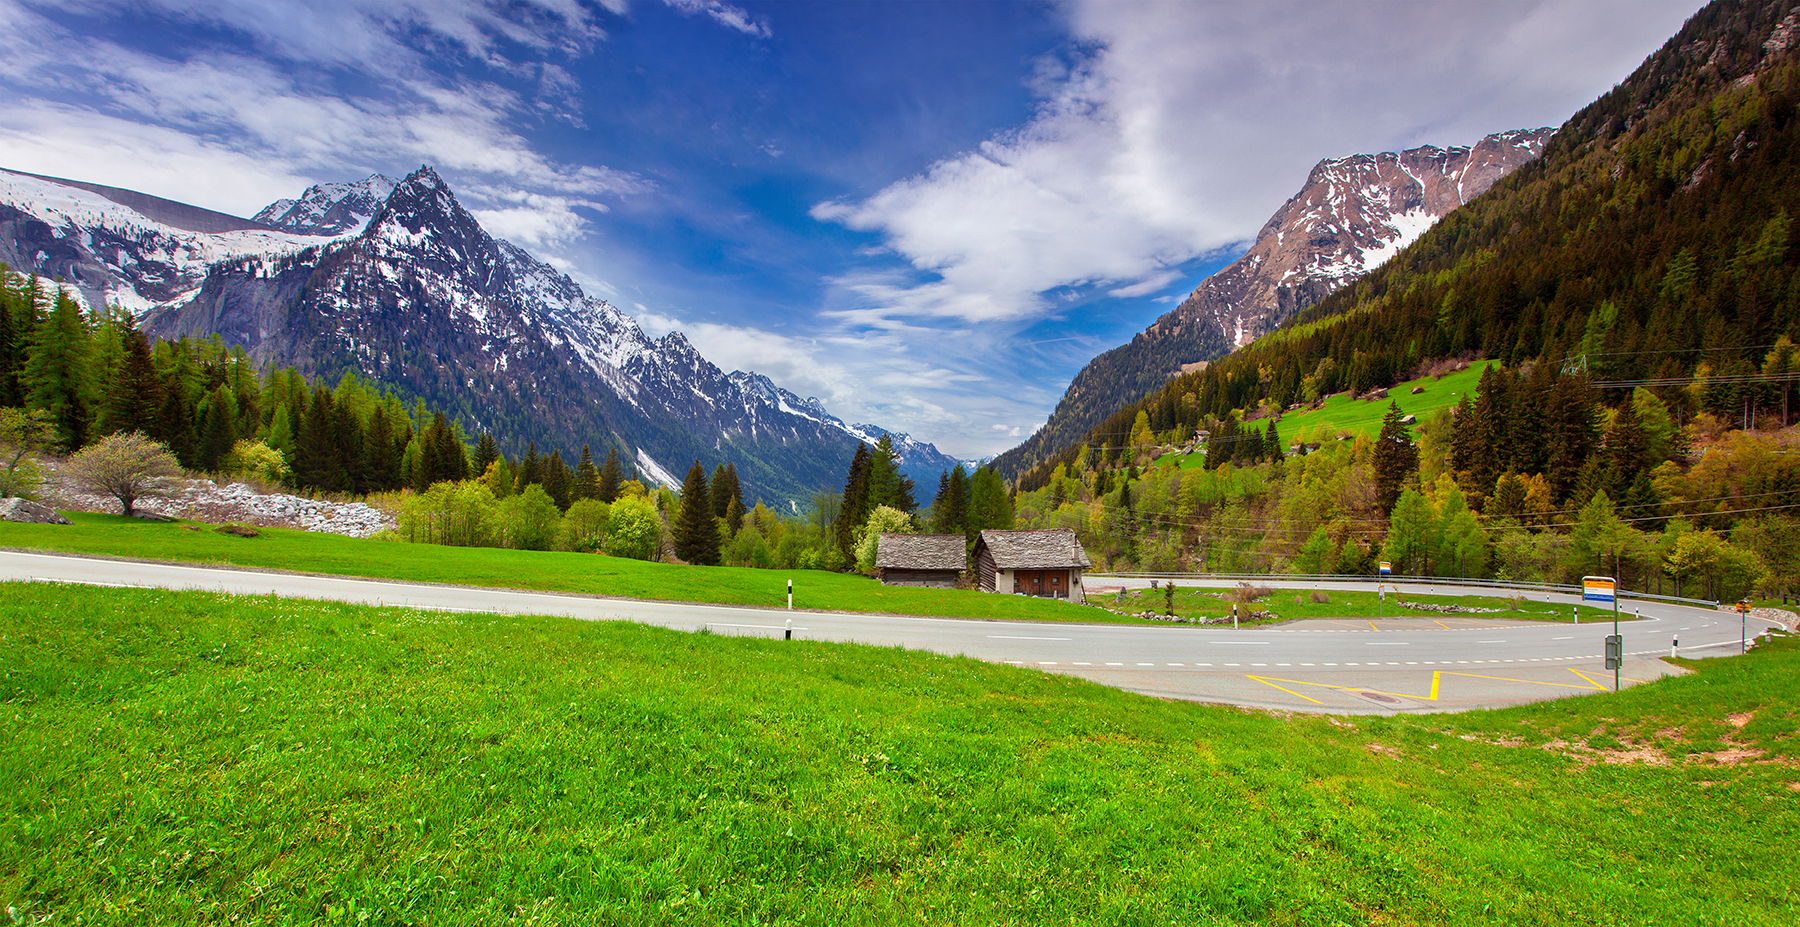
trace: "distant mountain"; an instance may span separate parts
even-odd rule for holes
[[[1472,147],[1425,146],[1404,151],[1322,160],[1311,172],[1305,185],[1269,219],[1244,257],[1208,278],[1181,304],[1124,345],[1102,354],[1079,372],[1045,426],[1022,445],[998,457],[994,465],[1010,478],[1060,451],[1112,412],[1159,388],[1170,375],[1243,346],[1397,254],[1443,216],[1489,189],[1495,181],[1538,155],[1555,130],[1544,128],[1491,134]]]
[[[1279,407],[1312,396],[1390,386],[1423,365],[1469,355],[1492,358],[1517,371],[1532,370],[1533,402],[1544,402],[1559,371],[1579,372],[1554,386],[1614,406],[1642,383],[1677,421],[1696,422],[1704,411],[1722,428],[1793,422],[1794,343],[1800,342],[1800,236],[1791,228],[1800,211],[1800,0],[1714,0],[1615,88],[1571,116],[1533,159],[1445,218],[1396,256],[1294,316],[1281,330],[1187,375],[1119,411],[1017,479],[1024,489],[1044,485],[1058,461],[1071,461],[1079,444],[1112,442],[1143,411],[1154,429],[1177,432],[1267,402]],[[1534,438],[1505,447],[1518,473],[1552,472],[1552,486],[1569,484],[1584,453],[1569,452],[1559,464],[1518,464],[1517,456],[1543,453],[1549,444],[1545,415],[1509,425]],[[1599,438],[1592,426],[1565,414],[1558,443],[1565,449]],[[1492,486],[1464,482],[1473,496]],[[1565,411],[1582,403],[1558,400]]]
[[[518,247],[488,235],[434,171],[424,167],[398,182],[376,175],[359,182],[315,186],[295,200],[279,200],[228,232],[194,232],[159,222],[85,186],[9,173],[0,174],[0,259],[21,270],[68,280],[92,303],[114,302],[140,313],[145,330],[159,337],[218,335],[265,363],[291,366],[331,381],[348,371],[452,413],[470,433],[492,431],[513,454],[533,440],[574,460],[583,444],[620,446],[648,477],[677,484],[691,462],[735,464],[748,494],[774,503],[805,500],[817,489],[839,490],[857,441],[878,439],[880,428],[846,425],[814,399],[801,399],[756,373],[720,371],[677,331],[653,341],[629,317]],[[896,435],[903,470],[923,485],[956,463],[930,445]]]
[[[361,230],[387,199],[398,182],[384,175],[374,174],[362,181],[316,185],[307,189],[299,199],[279,199],[256,214],[255,221],[283,231],[306,235],[340,235]]]

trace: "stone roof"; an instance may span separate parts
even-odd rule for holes
[[[886,569],[963,571],[966,563],[966,539],[961,534],[935,535],[882,533],[879,537],[875,567]]]
[[[978,544],[986,546],[993,555],[996,568],[1004,570],[1025,569],[1060,569],[1091,566],[1091,562],[1080,545],[1075,532],[1067,528],[1034,530],[983,530]]]

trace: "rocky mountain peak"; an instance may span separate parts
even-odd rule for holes
[[[297,234],[335,236],[360,232],[400,182],[376,172],[360,181],[313,185],[297,199],[278,199],[256,214],[255,220],[285,231]]]
[[[1303,187],[1273,214],[1242,258],[1203,281],[1177,308],[1161,317],[1127,344],[1099,356],[1077,375],[1048,423],[1034,437],[995,461],[1005,475],[1014,475],[1065,446],[1115,411],[1157,388],[1185,366],[1217,358],[1247,344],[1399,253],[1449,212],[1487,191],[1501,177],[1539,155],[1556,130],[1541,128],[1494,133],[1472,146],[1421,146],[1400,151],[1323,159],[1312,168]]]

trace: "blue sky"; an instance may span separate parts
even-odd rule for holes
[[[1430,144],[1468,144],[1493,131],[1558,124],[1629,73],[1700,5],[1696,0],[1582,0],[1578,2],[832,2],[768,3],[695,0],[255,3],[218,0],[0,0],[0,166],[117,185],[243,215],[310,185],[435,165],[492,232],[519,243],[636,317],[652,336],[680,328],[721,368],[755,370],[851,419],[909,432],[966,458],[1002,452],[1040,425],[1085,361],[1130,338],[1240,251],[1321,158]]]

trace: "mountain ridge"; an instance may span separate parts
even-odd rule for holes
[[[792,502],[839,484],[857,442],[870,436],[753,372],[721,372],[677,331],[650,341],[631,318],[510,242],[488,235],[434,170],[425,166],[397,182],[377,174],[356,182],[312,186],[297,199],[278,200],[259,212],[252,229],[183,235],[110,199],[81,198],[80,188],[0,174],[0,259],[42,276],[67,278],[89,303],[121,304],[140,316],[147,332],[160,337],[218,335],[258,360],[331,380],[350,371],[452,413],[470,432],[492,431],[513,454],[532,440],[572,456],[585,443],[614,444],[664,474],[684,472],[687,460],[736,463],[747,492]],[[901,442],[902,470],[921,482],[956,462],[925,442]]]
[[[1300,190],[1275,211],[1244,255],[1202,282],[1185,300],[1123,345],[1101,354],[1078,372],[1045,425],[1023,443],[995,458],[995,468],[1010,479],[1057,453],[1113,412],[1160,387],[1169,376],[1242,347],[1394,256],[1450,211],[1489,189],[1498,179],[1537,156],[1556,129],[1549,127],[1493,133],[1471,146],[1421,146],[1401,151],[1323,159],[1312,168]]]

